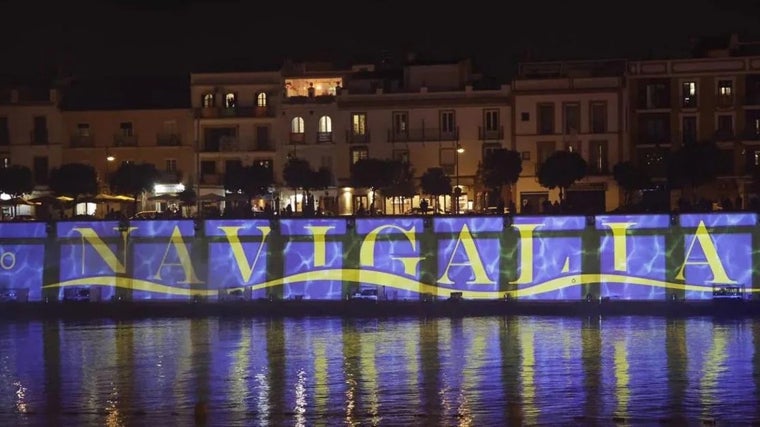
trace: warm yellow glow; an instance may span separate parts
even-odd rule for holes
[[[719,403],[720,397],[715,395],[717,385],[720,374],[726,370],[727,353],[726,349],[727,345],[727,335],[724,328],[718,326],[714,328],[711,342],[711,346],[708,353],[704,358],[703,375],[701,379],[699,388],[700,392],[700,405],[706,412],[702,415],[707,419],[713,415],[708,412],[710,408]]]
[[[536,425],[538,414],[538,409],[535,405],[535,397],[536,393],[535,380],[535,370],[534,335],[530,330],[532,325],[526,325],[526,328],[521,331],[520,341],[522,365],[520,370],[521,374],[523,405],[525,409],[525,418],[526,425]]]
[[[371,425],[375,426],[380,424],[381,419],[380,414],[380,403],[378,381],[378,373],[376,367],[375,356],[377,352],[376,333],[361,334],[361,345],[360,356],[361,374],[366,390],[369,407],[366,408],[367,414],[371,416]]]
[[[465,152],[465,149],[463,147],[459,146],[458,145],[456,152],[459,154],[461,154]]]
[[[627,344],[624,338],[615,343],[614,350],[614,361],[616,385],[617,406],[616,415],[619,417],[627,418],[627,411],[630,398],[629,383],[629,369]]]
[[[106,157],[106,160],[109,162],[113,162],[115,159],[115,157],[111,155],[110,155]]]

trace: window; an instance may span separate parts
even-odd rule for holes
[[[397,149],[399,150],[393,150],[392,153],[392,159],[398,161],[405,163],[410,163],[409,150],[401,149]]]
[[[352,165],[361,160],[368,158],[368,151],[367,147],[352,147],[350,151],[351,165]]]
[[[591,133],[605,133],[608,131],[607,126],[607,106],[606,102],[592,102],[590,105],[590,125]]]
[[[328,142],[332,141],[332,124],[330,116],[321,116],[318,122],[318,127],[317,142]]]
[[[259,150],[266,150],[270,149],[270,130],[269,126],[256,126],[256,144],[257,144],[256,148]]]
[[[11,160],[9,157],[5,156],[5,157],[0,158],[0,167],[2,167],[6,168],[10,166],[11,166]]]
[[[681,86],[681,90],[682,108],[697,108],[697,83],[694,81],[684,81]]]
[[[639,106],[643,109],[658,109],[669,108],[670,102],[669,85],[664,82],[652,82],[645,85],[642,91],[639,92]]]
[[[716,139],[720,140],[724,140],[732,138],[734,133],[733,119],[733,115],[717,115],[716,132]]]
[[[177,135],[179,134],[178,125],[176,120],[170,120],[168,121],[164,121],[163,124],[163,132],[169,135]]]
[[[77,126],[77,132],[78,136],[83,137],[89,137],[90,135],[90,125],[87,123],[79,123]]]
[[[494,151],[501,148],[501,144],[497,143],[484,143],[482,147],[482,156],[484,160],[487,157]]]
[[[8,118],[6,117],[0,117],[0,146],[5,146],[10,145],[10,136]]]
[[[554,104],[539,104],[537,114],[538,112],[538,134],[554,134]]]
[[[225,95],[224,102],[224,107],[227,109],[233,109],[237,107],[237,101],[236,94],[231,92],[230,92]]]
[[[538,142],[537,147],[536,171],[537,173],[541,166],[549,157],[556,149],[555,142]]]
[[[566,151],[581,154],[581,142],[577,140],[566,140],[565,143],[565,149]]]
[[[36,116],[33,119],[32,144],[48,144],[48,133],[46,116]]]
[[[176,172],[177,170],[177,163],[176,159],[166,159],[165,164],[165,170],[168,172]]]
[[[500,130],[499,109],[490,109],[484,111],[484,129],[488,132],[496,132]]]
[[[455,112],[451,110],[447,110],[439,112],[440,122],[440,129],[441,133],[454,133],[456,129],[455,116]]]
[[[669,143],[671,138],[670,131],[670,113],[652,113],[650,114],[640,114],[638,119],[639,121],[640,136],[637,142],[645,144],[654,144]]]
[[[589,146],[589,172],[592,174],[608,174],[608,145],[607,141],[590,141]]]
[[[206,93],[202,95],[202,106],[203,108],[207,108],[214,107],[215,105],[215,98],[213,93]]]
[[[576,133],[580,132],[580,105],[576,103],[567,103],[563,105],[564,113],[564,133],[567,134]]]
[[[34,182],[39,185],[47,184],[48,180],[48,176],[49,166],[48,157],[44,156],[35,156],[33,159],[33,165],[32,170],[33,172]]]
[[[408,112],[392,112],[392,125],[393,133],[398,135],[399,134],[404,134],[408,132]]]
[[[120,123],[120,136],[126,137],[130,137],[134,135],[133,125],[132,122],[124,122]]]
[[[267,98],[267,94],[265,92],[261,92],[257,94],[256,98],[258,107],[266,107],[268,102]]]
[[[447,148],[439,148],[439,165],[444,171],[448,175],[453,175],[457,174],[456,166],[457,160],[457,153],[455,148],[445,147]],[[451,184],[457,185],[455,182]]]
[[[527,112],[522,112],[521,115],[521,121],[529,121],[530,119],[530,114]]]
[[[366,135],[367,131],[366,124],[367,126],[367,117],[366,113],[352,113],[352,135]]]
[[[697,122],[697,116],[682,116],[682,144],[688,144],[695,143],[698,137]]]
[[[201,161],[201,174],[205,175],[208,174],[212,174],[210,175],[216,174],[216,162],[214,161],[209,161],[203,160],[205,161]]]
[[[303,134],[304,132],[304,121],[302,117],[296,117],[292,119],[291,124],[291,133],[296,134]]]
[[[733,81],[729,79],[719,79],[717,82],[717,88],[718,102],[719,106],[726,107],[733,105]]]

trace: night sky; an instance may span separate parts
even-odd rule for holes
[[[528,52],[534,60],[687,55],[691,36],[741,32],[760,40],[760,0],[641,0],[628,3],[611,0],[591,0],[459,1],[358,1],[284,2],[210,0],[113,0],[45,2],[36,0],[0,1],[3,73],[42,73],[61,68],[77,75],[176,74],[208,70],[276,68],[284,58],[365,62],[381,55],[395,56],[413,50],[422,58],[436,60],[470,56],[484,73],[498,76],[510,74],[517,60]]]

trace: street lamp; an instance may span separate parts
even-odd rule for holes
[[[115,161],[115,157],[112,155],[107,153],[106,160],[106,169],[105,180],[107,192],[110,193],[110,184],[109,180],[110,168],[109,166],[111,162]]]
[[[455,213],[459,215],[459,198],[461,194],[461,189],[459,179],[459,158],[461,154],[465,152],[464,148],[457,144],[456,155],[456,162],[455,166],[456,170],[456,187],[454,191],[455,197]]]

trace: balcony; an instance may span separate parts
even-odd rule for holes
[[[253,138],[242,138],[234,136],[226,136],[215,140],[207,140],[202,143],[202,152],[211,153],[215,152],[222,153],[229,153],[253,151],[274,151],[274,143],[270,140],[266,140],[258,141]]]
[[[478,131],[480,141],[498,141],[503,140],[504,136],[504,130],[502,126],[497,129],[486,129],[482,127],[479,127],[479,133]]]
[[[179,134],[171,133],[158,133],[156,141],[157,141],[157,146],[182,146],[181,136]]]
[[[252,151],[258,152],[275,151],[275,145],[272,141],[268,140],[255,140],[257,141],[252,141],[248,144],[243,144],[246,146]]]
[[[367,129],[365,133],[356,133],[352,131],[346,131],[346,139],[347,143],[352,144],[364,144],[370,142],[370,133]]]
[[[760,129],[753,127],[747,127],[742,134],[742,140],[747,141],[760,141]]]
[[[318,95],[316,96],[291,96],[284,98],[284,102],[291,104],[305,104],[310,103],[323,104],[327,104],[335,102],[335,95]]]
[[[30,132],[30,141],[32,145],[47,145],[49,142],[47,129],[36,129]]]
[[[200,180],[202,185],[220,185],[223,181],[222,175],[214,173],[213,174],[209,173],[202,173]]]
[[[751,92],[747,93],[744,101],[744,105],[749,106],[760,106],[760,93],[756,93]]]
[[[305,142],[305,133],[301,132],[297,133],[292,132],[291,131],[289,140],[290,144],[304,144]]]
[[[269,106],[265,106],[261,107],[257,106],[239,106],[230,108],[222,107],[204,107],[196,109],[195,113],[196,117],[203,118],[271,118],[275,117],[275,110]]]
[[[428,142],[451,141],[456,141],[459,139],[458,128],[452,131],[444,131],[438,128],[420,128],[416,129],[410,129],[405,132],[400,132],[389,130],[388,137],[389,142]]]
[[[115,134],[114,137],[114,147],[136,147],[138,144],[138,140],[137,135],[133,135]]]
[[[70,146],[73,148],[90,148],[95,146],[94,139],[93,135],[84,135],[77,133],[71,135],[70,140]]]
[[[181,182],[184,174],[180,171],[174,170],[176,171],[160,171],[157,181],[163,183],[176,183]]]
[[[637,143],[642,145],[651,144],[659,145],[660,144],[671,144],[671,135],[667,133],[653,133],[649,134],[645,133],[639,135],[637,139]]]
[[[720,129],[714,132],[714,140],[719,142],[724,141],[730,141],[734,140],[736,136],[733,130],[727,129]]]
[[[717,95],[717,106],[720,108],[730,108],[734,106],[734,102],[735,100],[734,96],[730,94],[722,95],[718,94],[720,95]]]
[[[317,132],[317,137],[316,141],[318,144],[323,143],[328,143],[333,142],[333,133],[331,132]]]

